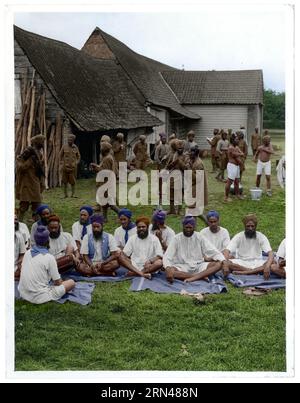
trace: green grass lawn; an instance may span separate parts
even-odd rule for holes
[[[285,293],[282,289],[257,298],[244,296],[241,289],[236,289],[229,285],[227,294],[207,296],[204,305],[195,305],[192,299],[178,295],[157,294],[147,291],[137,293],[129,292],[129,282],[117,283],[96,283],[91,306],[85,306],[69,303],[62,305],[53,302],[38,306],[16,300],[15,309],[15,370],[179,370],[202,371],[286,371],[285,352]],[[258,230],[266,234],[275,250],[285,235],[285,194],[276,181],[275,161],[284,153],[284,136],[276,135],[273,142],[278,148],[272,164],[273,176],[273,198],[264,195],[259,202],[250,200],[249,190],[255,183],[255,165],[249,157],[243,181],[246,200],[223,204],[224,185],[215,180],[213,174],[209,174],[209,209],[217,209],[221,214],[221,224],[233,235],[243,229],[241,219],[245,213],[256,212],[259,219]],[[63,199],[62,188],[52,189],[44,193],[44,201],[50,204],[61,218],[65,231],[70,231],[72,223],[78,219],[78,209],[84,203],[95,203],[95,179],[78,180],[78,199]],[[115,214],[110,211],[105,231],[112,232],[118,225]],[[133,207],[135,217],[140,214],[151,215],[152,206]],[[168,223],[178,233],[181,229],[180,219],[169,216]],[[212,169],[207,158],[204,162],[208,173]],[[205,225],[199,220],[198,230]]]

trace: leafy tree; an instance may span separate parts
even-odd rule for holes
[[[285,129],[285,92],[278,92],[268,89],[264,91],[264,128],[275,129]]]

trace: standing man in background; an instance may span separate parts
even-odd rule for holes
[[[253,156],[256,154],[257,149],[260,144],[260,137],[258,131],[258,127],[255,128],[255,134],[254,132],[251,136],[251,145]]]
[[[214,173],[215,172],[217,167],[216,150],[217,144],[220,139],[221,139],[221,135],[219,133],[219,129],[214,129],[213,133],[214,135],[212,139],[207,138],[207,142],[210,144],[211,148],[211,155],[212,169],[212,173]]]
[[[75,197],[75,188],[77,173],[77,166],[81,158],[80,153],[78,147],[74,144],[76,136],[71,133],[68,137],[67,143],[62,146],[59,156],[59,159],[62,166],[62,182],[64,186],[64,197],[67,198],[68,196],[68,191],[67,187],[70,183],[72,191],[71,197]]]

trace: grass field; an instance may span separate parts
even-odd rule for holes
[[[204,305],[195,305],[192,299],[183,296],[158,294],[146,291],[137,293],[129,292],[129,283],[97,283],[91,305],[85,306],[69,303],[62,305],[53,302],[38,306],[19,301],[15,305],[15,370],[179,370],[202,371],[285,371],[285,293],[282,289],[258,298],[248,297],[228,284],[228,294],[207,296]],[[243,179],[244,192],[247,199],[227,204],[223,204],[224,185],[216,181],[209,172],[209,209],[217,209],[221,214],[221,224],[233,235],[243,229],[241,219],[245,213],[256,212],[259,219],[258,230],[266,234],[275,250],[285,235],[285,194],[276,181],[275,161],[284,153],[284,135],[274,133],[273,142],[278,148],[272,162],[272,176],[273,198],[264,195],[259,202],[251,201],[248,189],[255,185],[255,165],[249,157]],[[62,199],[62,189],[52,189],[44,193],[44,201],[50,204],[61,218],[65,231],[70,231],[72,223],[78,219],[78,209],[84,203],[95,204],[95,179],[78,180],[78,199]],[[111,232],[118,226],[115,214],[110,212],[106,231]],[[152,207],[141,206],[133,208],[135,217],[141,213],[151,215]],[[180,219],[169,216],[168,223],[177,232],[181,231]],[[210,160],[205,159],[207,173],[211,170]],[[199,221],[198,230],[205,225]]]

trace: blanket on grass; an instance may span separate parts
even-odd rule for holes
[[[279,277],[271,273],[269,281],[264,279],[263,275],[237,275],[229,274],[226,280],[227,280],[233,285],[240,288],[245,287],[254,287],[264,289],[281,289],[286,287],[286,280]]]
[[[197,281],[190,283],[186,283],[180,280],[174,279],[174,281],[171,285],[166,279],[165,272],[160,272],[153,275],[151,280],[139,277],[134,277],[129,291],[140,291],[149,289],[150,290],[159,293],[182,293],[182,291],[186,291],[189,293],[214,294],[218,294],[222,293],[227,292],[227,288],[223,280],[219,278],[212,276],[210,278],[210,282],[202,281]]]
[[[73,302],[82,305],[87,305],[91,303],[92,298],[92,294],[95,287],[94,283],[93,283],[80,282],[76,283],[75,288],[66,294],[61,298],[60,299],[55,301],[61,304],[65,303],[67,301]],[[21,300],[22,299],[19,292],[18,287],[19,282],[15,280],[15,299]]]
[[[126,275],[128,271],[128,270],[124,268],[120,268],[116,270],[116,276],[97,276],[89,277],[83,276],[79,273],[75,271],[65,272],[67,273],[62,274],[62,278],[65,279],[72,279],[77,282],[78,281],[86,281],[107,282],[119,282],[132,279],[132,277],[127,277]]]

